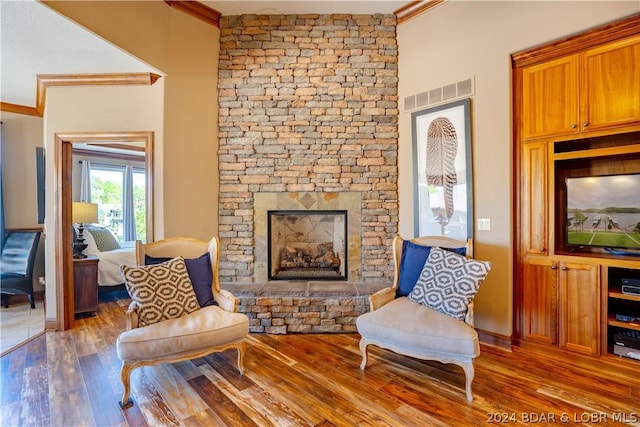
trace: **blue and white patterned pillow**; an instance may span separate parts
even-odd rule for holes
[[[408,295],[408,299],[414,302],[419,303],[460,320],[464,320],[469,304],[473,299],[483,281],[491,268],[491,262],[469,259],[460,255],[434,247],[431,251],[413,291]]]

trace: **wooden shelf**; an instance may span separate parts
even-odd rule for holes
[[[640,295],[636,295],[624,294],[622,292],[614,290],[610,290],[608,293],[608,297],[619,299],[640,302]]]
[[[616,156],[617,155],[635,154],[640,153],[640,144],[638,145],[628,145],[616,147],[601,148],[576,151],[570,152],[556,153],[554,156],[554,160],[588,159],[600,157]]]
[[[608,319],[608,325],[633,330],[640,331],[640,324],[638,323],[634,323],[619,321],[615,319],[615,317],[610,316]]]

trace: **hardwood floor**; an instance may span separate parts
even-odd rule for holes
[[[549,359],[517,349],[511,353],[485,346],[476,362],[473,403],[466,402],[464,391],[464,375],[458,367],[408,358],[375,348],[371,348],[368,368],[363,372],[359,368],[358,334],[250,335],[245,360],[245,376],[240,376],[235,366],[235,350],[187,362],[136,369],[132,376],[132,395],[136,405],[123,411],[118,406],[122,391],[119,375],[120,364],[115,349],[116,336],[125,328],[124,312],[129,299],[112,297],[102,302],[97,316],[78,320],[73,330],[44,334],[1,358],[1,426],[214,426],[464,426],[494,424],[588,425],[640,425],[640,382],[636,367],[603,370],[594,362]]]

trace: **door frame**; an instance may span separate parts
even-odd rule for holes
[[[73,169],[72,154],[74,144],[90,142],[94,144],[110,144],[126,142],[144,142],[145,151],[146,183],[147,241],[152,241],[154,234],[153,187],[153,132],[81,132],[77,133],[56,133],[54,144],[54,196],[53,201],[55,248],[56,304],[56,316],[57,330],[64,330],[72,328],[74,319],[73,282],[73,270],[71,218],[72,200],[72,173]]]

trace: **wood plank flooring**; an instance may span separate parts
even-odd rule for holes
[[[519,349],[509,352],[485,346],[476,362],[473,403],[466,402],[464,391],[464,375],[459,367],[415,360],[372,347],[366,371],[359,370],[358,334],[250,335],[245,360],[245,375],[240,376],[235,366],[236,354],[232,351],[186,362],[136,369],[132,376],[132,395],[136,405],[123,411],[118,406],[122,391],[119,375],[120,364],[115,351],[115,338],[125,327],[124,313],[130,300],[119,295],[103,298],[97,316],[78,320],[73,330],[47,333],[0,358],[0,426],[412,426],[470,426],[494,424],[585,425],[640,425],[640,383],[636,367],[603,370],[597,363],[566,359],[551,359]]]

